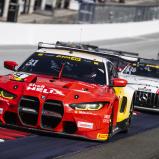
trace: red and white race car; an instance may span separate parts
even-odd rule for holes
[[[127,82],[126,80],[118,78],[118,75],[114,66],[110,61],[97,55],[92,55],[92,51],[75,47],[65,46],[58,44],[59,45],[43,44],[41,42],[39,49],[28,58],[22,65],[17,68],[17,63],[12,61],[4,61],[4,67],[14,71],[13,74],[2,76],[0,76],[0,122],[4,125],[15,125],[21,127],[45,131],[51,131],[56,133],[69,134],[75,136],[80,136],[95,140],[106,140],[114,134],[120,131],[127,131],[130,124],[133,109],[132,100],[134,91],[126,86]]]

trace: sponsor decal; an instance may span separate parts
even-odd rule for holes
[[[17,72],[19,73],[14,73],[12,79],[12,80],[19,81],[25,81],[23,80],[29,76],[30,75],[25,73],[21,73]]]
[[[104,134],[98,133],[97,135],[97,139],[100,140],[104,140],[108,139],[108,134]]]
[[[3,114],[3,108],[0,108],[0,114]]]
[[[159,69],[159,65],[153,65],[147,64],[146,66]]]
[[[109,123],[111,121],[108,119],[103,119],[103,123]]]
[[[105,120],[106,119],[110,119],[110,115],[104,115]]]
[[[81,111],[75,111],[76,114],[82,114],[91,115],[95,115],[91,112]]]
[[[72,61],[76,61],[80,62],[81,60],[81,58],[72,56],[67,56],[61,55],[57,55],[56,58],[68,59]]]
[[[64,96],[64,95],[61,91],[54,88],[45,88],[45,85],[37,85],[32,83],[30,84],[29,84],[27,88],[26,89],[26,90],[30,90],[44,93],[49,94],[55,94],[59,95]]]
[[[109,123],[110,121],[110,115],[104,115],[103,123]]]
[[[43,56],[43,53],[39,53],[38,56]]]
[[[82,128],[93,129],[93,123],[85,122],[81,122],[80,120],[77,124],[77,127]]]
[[[138,90],[142,91],[151,92],[151,89],[149,89],[145,87],[143,88],[138,88]]]

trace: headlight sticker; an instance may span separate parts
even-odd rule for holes
[[[9,100],[10,99],[6,99],[0,96],[0,101],[6,102],[8,105],[9,103],[8,104]]]
[[[16,96],[13,94],[5,90],[1,89],[0,90],[0,97],[2,97],[8,99],[14,99]]]

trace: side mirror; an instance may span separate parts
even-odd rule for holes
[[[4,61],[4,68],[14,71],[15,71],[15,67],[19,65],[15,62],[13,61]]]
[[[113,81],[113,87],[125,87],[127,84],[127,80],[119,78],[114,78]]]

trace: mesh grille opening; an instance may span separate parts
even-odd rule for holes
[[[44,104],[43,106],[42,115],[41,123],[43,128],[47,129],[51,129],[56,128],[61,121],[64,113],[64,110],[63,105],[61,101],[53,100],[47,100]]]
[[[140,91],[136,91],[135,93],[134,104],[135,105],[142,107],[150,108],[159,109],[159,95],[154,93]]]
[[[37,124],[39,111],[39,107],[40,103],[38,98],[30,96],[23,96],[21,99],[19,106],[19,116],[23,124],[34,126]]]

